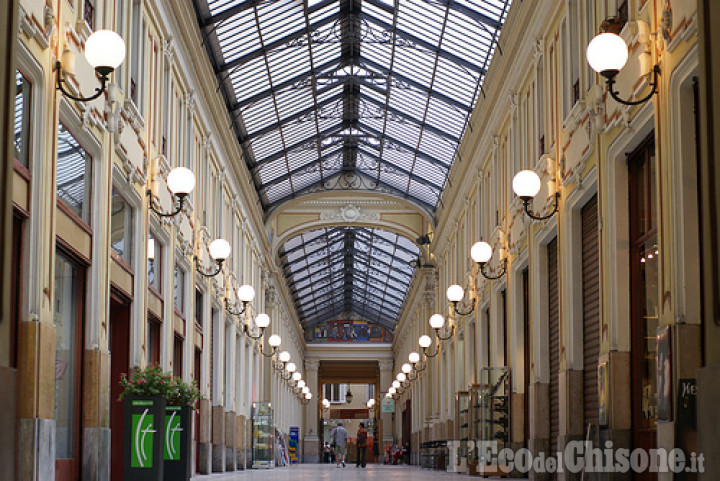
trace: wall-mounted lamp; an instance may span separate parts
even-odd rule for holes
[[[657,91],[660,68],[658,64],[653,65],[653,81],[649,84],[652,88],[649,94],[641,99],[631,101],[620,98],[614,87],[616,77],[621,69],[625,66],[629,55],[627,43],[618,35],[623,25],[623,21],[614,16],[605,20],[601,26],[602,33],[594,37],[588,45],[586,52],[587,61],[592,69],[604,77],[610,94],[616,101],[625,105],[639,105],[649,100]]]
[[[470,314],[474,311],[475,307],[475,300],[473,297],[470,307],[466,310],[460,310],[458,307],[460,301],[464,298],[465,292],[461,286],[457,285],[452,285],[447,288],[446,293],[447,300],[451,302],[454,312],[461,316],[465,316]],[[444,324],[444,318],[443,321]]]
[[[282,341],[280,336],[276,334],[272,334],[268,340],[268,344],[271,348],[271,352],[267,353],[263,351],[263,344],[260,345],[260,352],[263,356],[268,357],[273,357],[277,352],[280,345]],[[292,364],[294,367],[294,363],[289,363]],[[290,365],[287,366],[290,367]]]
[[[325,411],[329,410],[331,404],[329,400],[327,399],[323,399],[322,401],[322,405],[323,411]]]
[[[495,275],[488,274],[485,269],[488,263],[492,257],[493,251],[492,247],[487,242],[482,241],[474,243],[471,249],[471,259],[478,264],[480,273],[486,278],[490,280],[500,279],[506,272],[507,259],[503,259],[501,262],[501,271]]]
[[[414,370],[412,365],[409,363],[404,363],[401,367],[401,371],[406,375],[408,380],[412,381],[417,378],[417,375]]]
[[[278,361],[273,364],[274,371],[283,371],[289,362],[291,358],[291,354],[287,351],[281,351],[278,355]]]
[[[270,319],[268,315],[263,313],[261,313],[256,316],[255,323],[259,330],[259,335],[254,335],[250,333],[250,329],[247,323],[243,324],[243,330],[246,336],[254,340],[260,339],[263,335],[265,330],[270,324]]]
[[[352,401],[354,396],[353,395],[349,389],[348,390],[346,393],[346,403],[350,404]]]
[[[312,393],[309,392],[305,394],[304,399],[301,400],[301,403],[304,405],[308,404],[312,398]]]
[[[63,62],[57,61],[54,68],[57,72],[57,88],[67,97],[76,101],[90,101],[96,99],[105,92],[110,74],[122,64],[125,58],[126,52],[125,43],[118,33],[108,30],[98,30],[89,36],[86,42],[84,51],[86,60],[95,70],[100,79],[100,85],[92,96],[86,97],[75,96],[66,90],[63,85],[66,81],[62,74],[63,71],[74,73],[74,54],[67,50],[63,55]]]
[[[539,177],[533,170],[521,170],[514,177],[512,183],[513,190],[518,197],[523,201],[524,209],[527,215],[533,219],[538,220],[545,220],[550,218],[557,212],[560,194],[557,190],[554,197],[554,206],[552,211],[546,215],[540,215],[533,212],[530,207],[530,203],[535,196],[539,193],[541,186],[541,182]]]
[[[176,167],[168,174],[167,181],[167,186],[177,200],[177,206],[174,212],[165,213],[158,210],[153,206],[151,189],[147,189],[146,194],[150,199],[149,208],[160,217],[173,217],[181,212],[188,194],[192,192],[196,183],[195,175],[189,169],[182,167]]]
[[[237,299],[241,302],[242,306],[239,310],[235,309],[236,310],[231,309],[229,305],[229,301],[226,296],[225,301],[226,311],[230,314],[236,316],[240,316],[246,312],[248,306],[255,296],[255,291],[253,287],[246,284],[239,287],[237,291]]]
[[[397,391],[397,390],[401,388],[401,382],[397,379],[392,382],[392,389],[394,389],[396,393]]]
[[[432,340],[430,336],[426,335],[421,335],[418,342],[422,350],[425,357],[429,358],[436,357],[440,352],[439,348],[436,348],[435,352],[431,354],[426,350],[432,345]]]
[[[281,375],[284,380],[290,380],[291,378],[297,370],[297,367],[295,363],[291,362],[289,362],[285,368],[285,373],[284,371]]]
[[[302,375],[298,372],[294,372],[296,373],[293,373],[293,379],[295,380],[295,384],[294,391],[296,394],[300,393],[306,386],[306,384],[304,380],[300,379]],[[296,378],[297,375],[297,380]]]
[[[426,367],[426,363],[420,363],[420,354],[414,351],[409,354],[408,359],[413,369],[417,372],[423,371]]]
[[[407,387],[410,383],[407,376],[404,372],[399,372],[396,377],[396,380],[399,381],[402,387],[403,388]]]
[[[199,258],[196,254],[195,260],[198,265],[196,267],[196,272],[203,277],[213,277],[221,272],[224,261],[229,257],[231,250],[230,244],[225,239],[219,238],[212,241],[208,247],[209,255],[216,265],[216,269],[214,271],[208,272],[202,269],[199,264]]]

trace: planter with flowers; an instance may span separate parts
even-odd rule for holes
[[[164,449],[164,480],[171,481],[190,480],[192,473],[191,465],[192,433],[193,410],[196,402],[202,398],[194,380],[191,384],[183,382],[181,378],[173,378],[168,389],[165,424]]]
[[[195,384],[189,384],[164,372],[158,365],[152,364],[146,368],[138,370],[130,380],[125,374],[121,379],[122,392],[120,398],[124,403],[124,474],[123,479],[137,481],[153,481],[190,479],[190,454],[192,409],[200,394]]]

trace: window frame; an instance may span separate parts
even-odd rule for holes
[[[56,160],[55,171],[55,189],[56,205],[82,227],[86,230],[91,233],[91,221],[93,213],[92,205],[94,192],[92,178],[94,174],[93,164],[94,156],[85,146],[83,139],[78,139],[72,127],[68,127],[69,122],[62,119],[58,122],[57,135],[57,143],[59,144],[60,133],[62,128],[73,138],[78,145],[87,155],[85,162],[83,201],[83,207],[87,206],[87,211],[81,211],[79,215],[73,207],[60,197],[57,181],[57,169],[59,162],[58,148],[55,156]]]
[[[112,258],[126,269],[132,274],[133,272],[132,264],[135,247],[134,243],[135,211],[132,204],[127,200],[120,190],[113,183],[110,194],[111,200],[110,223],[111,228],[110,245],[110,250]],[[113,246],[112,227],[112,204],[115,194],[122,200],[129,210],[129,216],[124,217],[125,223],[123,241],[127,247],[122,255],[116,251]]]

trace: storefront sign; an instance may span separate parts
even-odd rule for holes
[[[395,411],[395,406],[394,399],[386,397],[382,400],[381,412],[386,413],[391,413]]]
[[[330,419],[369,419],[369,409],[330,409]]]

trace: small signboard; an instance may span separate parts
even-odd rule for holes
[[[290,427],[289,436],[288,448],[289,460],[290,464],[299,464],[298,457],[299,435],[299,427]]]
[[[330,419],[369,419],[369,409],[330,409]]]
[[[393,398],[389,397],[385,397],[382,402],[381,411],[381,412],[386,413],[393,413],[395,410],[395,403]]]

